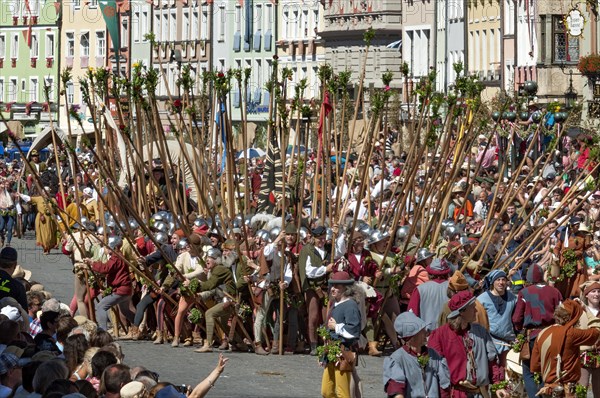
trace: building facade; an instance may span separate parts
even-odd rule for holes
[[[500,92],[501,64],[501,46],[502,42],[501,23],[501,2],[496,0],[482,2],[478,1],[468,2],[467,7],[467,60],[466,67],[467,73],[479,76],[480,81],[484,84],[485,88],[482,94],[485,100],[491,100],[494,96]]]
[[[400,85],[401,53],[395,48],[389,48],[388,45],[402,39],[402,23],[403,13],[401,0],[387,0],[377,1],[373,0],[361,1],[354,0],[347,2],[338,1],[325,3],[323,30],[317,33],[325,40],[325,61],[332,66],[334,74],[348,70],[352,71],[352,81],[357,82],[362,72],[365,52],[364,32],[371,27],[375,30],[375,36],[371,43],[370,51],[366,64],[364,86],[367,93],[370,88],[382,88],[383,84],[381,78],[383,73],[389,71],[393,72],[395,77],[393,84]]]
[[[60,47],[61,58],[64,62],[60,69],[71,68],[72,80],[64,87],[67,103],[63,97],[59,111],[61,115],[60,126],[66,133],[71,126],[71,134],[79,136],[84,133],[93,133],[93,124],[89,121],[92,116],[81,91],[79,80],[85,78],[89,69],[102,68],[107,66],[108,35],[104,18],[97,0],[89,1],[74,0],[74,1],[62,3],[62,19]],[[69,115],[66,105],[76,110],[82,123],[83,129],[75,119]],[[70,117],[70,123],[66,120]]]
[[[40,0],[31,0],[25,3],[15,0],[0,0],[0,67],[0,110],[3,118],[9,122],[10,129],[27,137],[32,137],[52,122],[57,123],[57,105],[60,101],[58,83],[61,60],[58,47],[59,39],[58,23],[61,10],[58,3]]]

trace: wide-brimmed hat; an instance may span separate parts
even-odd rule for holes
[[[298,232],[297,226],[292,223],[288,223],[285,228],[285,234],[297,234]]]
[[[451,311],[446,318],[450,319],[455,318],[460,315],[461,311],[471,304],[475,302],[475,298],[473,294],[468,290],[464,290],[454,295],[449,301],[448,306]]]
[[[131,381],[123,386],[120,390],[120,396],[123,398],[139,398],[143,397],[146,391],[144,384],[138,381]]]
[[[397,316],[394,324],[394,328],[399,337],[405,339],[414,336],[422,330],[426,328],[427,324],[421,318],[417,317],[414,313],[410,311],[406,311]]]
[[[329,285],[339,284],[344,285],[350,285],[354,284],[355,280],[351,278],[351,277],[348,272],[344,271],[338,271],[333,273],[328,281]]]
[[[26,280],[27,281],[31,280],[32,273],[30,270],[26,270],[19,264],[18,263],[13,272],[12,277],[15,278],[21,278]]]
[[[314,237],[321,237],[325,235],[326,235],[327,230],[326,227],[322,226],[315,227],[317,228],[312,229],[311,233],[313,236]]]

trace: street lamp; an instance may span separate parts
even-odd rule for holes
[[[577,100],[578,94],[576,90],[574,90],[572,78],[573,74],[573,70],[569,70],[569,86],[567,90],[564,94],[565,100],[565,108],[568,110],[572,109],[573,106]]]

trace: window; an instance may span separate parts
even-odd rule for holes
[[[191,39],[194,40],[198,37],[199,27],[199,14],[198,12],[194,10],[191,15]],[[204,26],[204,22],[203,25],[199,28],[203,29],[207,29],[208,28]]]
[[[74,86],[73,82],[68,82],[66,86],[66,88],[67,100],[69,104],[73,104],[74,102]]]
[[[4,102],[4,79],[2,78],[0,78],[0,102]]]
[[[17,96],[18,85],[18,81],[17,78],[11,78],[10,80],[10,84],[8,88],[8,102],[16,102]]]
[[[178,24],[176,14],[176,10],[171,10],[170,15],[170,41],[174,41],[178,40],[177,35],[177,26]]]
[[[30,11],[30,15],[33,16],[39,16],[39,6],[40,0],[30,0],[29,3]]]
[[[89,32],[86,32],[81,34],[80,42],[81,50],[80,56],[83,57],[89,57],[89,45],[90,47],[89,38]]]
[[[186,10],[183,13],[183,22],[182,29],[181,40],[185,41],[188,40],[189,36],[190,28],[190,17],[189,12],[190,11]]]
[[[555,15],[553,18],[553,47],[554,51],[553,58],[553,62],[558,63],[577,63],[579,59],[579,38],[569,36],[565,27],[563,17],[562,15]]]
[[[148,13],[147,11],[143,11],[141,15],[141,18],[139,23],[140,31],[140,40],[144,42],[146,41],[145,39],[145,35],[151,31],[148,28]]]
[[[514,20],[515,14],[514,16],[515,11],[514,0],[505,0],[504,7],[504,30],[506,35],[514,35]]]
[[[45,102],[52,102],[55,100],[54,95],[55,92],[54,87],[54,80],[52,76],[49,76],[44,78],[44,83],[47,88],[48,94],[48,98],[43,98],[44,103]],[[45,87],[44,90],[44,94],[46,90],[46,88]]]
[[[258,4],[254,7],[256,7],[256,9],[254,17],[254,31],[258,31],[262,30],[262,4]]]
[[[121,33],[120,42],[119,44],[121,48],[126,48],[128,47],[129,35],[128,28],[129,30],[129,20],[124,18],[121,22]]]
[[[33,58],[38,58],[39,54],[39,45],[38,38],[36,33],[31,33],[31,42],[30,57]]]
[[[30,79],[30,83],[29,100],[37,102],[38,101],[39,87],[39,81],[37,77],[34,77]]]
[[[98,0],[90,0],[89,7],[90,8],[96,8],[98,5]]]
[[[132,38],[133,42],[138,43],[140,40],[141,36],[139,26],[140,28],[140,13],[141,12],[137,11],[133,13],[132,26]]]
[[[96,56],[100,57],[104,57],[105,56],[106,48],[106,43],[105,32],[103,31],[97,31],[96,34]]]
[[[156,40],[160,42],[161,40],[162,42],[161,27],[161,15],[158,13],[157,13],[153,15],[155,20],[154,23],[155,27],[154,25],[155,30],[154,31]]]
[[[9,6],[13,16],[19,16],[20,6],[19,0],[14,0],[11,2],[9,2],[8,6]]]
[[[220,6],[219,4],[219,15],[218,36],[218,41],[224,41],[225,37],[226,23],[226,11],[225,6],[221,4]],[[240,25],[241,23],[241,13],[240,14]],[[241,7],[240,10],[241,11]]]
[[[169,36],[169,15],[167,10],[163,10],[162,19],[162,41],[170,41],[171,39]]]
[[[0,59],[1,59],[5,58],[6,54],[6,36],[4,35],[0,35]]]
[[[17,34],[16,33],[13,37],[11,51],[11,56],[12,58],[16,58],[18,57],[19,43],[19,35]]]
[[[76,9],[80,9],[81,4],[81,0],[72,0],[72,6]]]
[[[273,28],[273,9],[272,4],[265,4],[266,10],[266,19],[265,24],[266,22],[265,30],[272,30]]]
[[[66,35],[66,57],[70,57],[70,58],[74,57],[74,44],[75,46],[74,33],[72,32],[67,32]]]
[[[285,38],[289,38],[291,34],[291,27],[289,11],[285,9],[284,8],[283,15],[283,20],[285,24],[284,32],[284,36]]]
[[[316,36],[316,33],[314,33],[318,30],[319,26],[319,11],[320,10],[317,9],[313,10],[313,32],[309,32],[311,36]]]
[[[45,51],[46,57],[47,58],[54,58],[55,52],[55,38],[54,33],[46,33]]]
[[[308,10],[303,10],[302,15],[302,28],[303,28],[301,37],[305,37],[304,38],[309,36],[309,17]]]
[[[205,5],[203,5],[202,8],[201,30],[201,32],[200,39],[205,40],[209,39],[208,28],[208,7]],[[191,37],[196,40],[197,34]]]

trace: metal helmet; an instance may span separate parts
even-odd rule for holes
[[[389,238],[390,234],[386,231],[382,232],[378,230],[374,230],[376,231],[371,235],[367,241],[367,244],[371,245],[387,238]]]
[[[332,241],[333,239],[333,231],[330,227],[326,228],[326,241]]]
[[[167,244],[169,240],[169,239],[168,235],[164,232],[157,232],[154,236],[155,241],[159,244]]]
[[[455,226],[455,223],[453,219],[443,219],[441,223],[441,228],[442,232],[446,230],[447,228],[451,226]]]
[[[279,227],[275,227],[271,229],[270,233],[270,237],[273,241],[274,240],[278,237],[281,232],[281,228]]]
[[[189,247],[189,242],[187,238],[182,238],[177,244],[176,248],[179,250],[185,249]]]
[[[232,227],[235,228],[241,228],[242,224],[243,224],[243,220],[241,215],[238,215],[234,217],[232,221]]]
[[[464,235],[459,238],[459,242],[461,246],[467,246],[473,243],[473,241],[467,236]]]
[[[159,221],[154,224],[154,229],[157,231],[167,233],[168,231],[168,225],[163,221]]]
[[[130,229],[135,230],[139,228],[140,226],[138,222],[135,219],[131,218],[128,221]]]
[[[176,228],[176,224],[173,222],[169,222],[168,227],[168,234],[171,235],[175,232]]]
[[[309,234],[309,230],[308,229],[304,227],[300,227],[299,232],[300,239],[303,240],[307,238]]]
[[[251,227],[252,225],[252,216],[250,215],[246,215],[244,219],[244,225],[248,227]]]
[[[163,210],[156,213],[156,214],[160,216],[163,221],[165,221],[169,218],[170,214],[169,212]]]
[[[416,262],[418,263],[434,256],[434,253],[433,253],[426,248],[419,248],[416,255]]]
[[[122,238],[120,236],[116,235],[111,235],[108,239],[108,240],[107,244],[109,248],[114,250],[122,246],[123,242]]]
[[[151,220],[156,223],[156,222],[160,221],[164,221],[164,219],[162,215],[160,213],[162,212],[157,212],[159,213],[156,213],[151,216]]]
[[[400,227],[396,230],[396,236],[395,234],[396,240],[402,241],[404,241],[408,238],[410,231],[410,227],[409,225],[405,225]]]
[[[128,223],[127,223],[124,221],[120,221],[119,223],[119,227],[120,231],[125,232],[127,231]]]
[[[461,235],[461,231],[458,227],[454,226],[450,226],[444,231],[443,235],[446,239],[451,240],[457,235]]]
[[[165,221],[170,222],[168,223],[173,222],[174,218],[174,216],[172,212],[164,212],[167,214],[163,215]]]
[[[219,249],[215,248],[211,248],[207,251],[206,256],[215,259],[219,258],[222,254],[222,253]]]
[[[105,230],[103,226],[100,226],[96,228],[96,233],[99,234],[104,234]]]
[[[88,221],[89,223],[89,219],[87,217],[83,216],[84,217],[81,217],[80,221],[80,225],[85,225]]]
[[[194,222],[194,226],[198,228],[200,228],[208,225],[207,221],[203,218],[197,218]]]
[[[96,232],[97,228],[96,229],[96,224],[90,221],[88,221],[88,222],[84,224],[84,227],[87,231],[92,232]]]
[[[267,231],[263,229],[256,231],[256,237],[262,240],[263,241],[271,243],[270,233]]]

